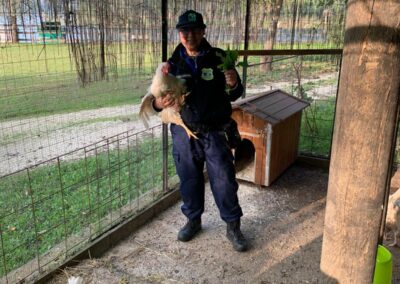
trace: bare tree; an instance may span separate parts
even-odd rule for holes
[[[268,13],[268,22],[269,20],[266,39],[264,43],[264,49],[269,50],[273,49],[275,42],[277,31],[283,0],[268,0],[263,2],[267,8],[262,18],[263,20]],[[272,70],[272,56],[266,56],[261,58],[260,63],[261,63],[260,67],[260,71],[268,71]]]
[[[7,0],[6,5],[7,12],[9,16],[9,21],[11,25],[11,42],[14,43],[18,43],[19,41],[18,33],[17,16],[17,12],[16,5],[17,7],[17,2],[12,0]]]
[[[293,68],[295,71],[297,81],[296,84],[297,82],[296,90],[297,88],[296,96],[301,99],[304,99],[304,90],[302,86],[302,74],[303,60],[301,55],[299,61],[300,62],[292,63]]]

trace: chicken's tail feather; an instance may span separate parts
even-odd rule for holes
[[[154,97],[150,94],[147,94],[142,100],[142,101],[139,112],[139,116],[147,130],[149,127],[149,125],[150,115],[154,115],[156,113],[152,105]]]
[[[189,138],[192,137],[195,139],[199,139],[198,138],[187,126],[183,123],[181,124],[180,124],[184,129],[189,137]]]
[[[161,120],[165,123],[173,123],[179,125],[184,128],[190,139],[190,137],[192,137],[196,139],[198,139],[198,138],[184,123],[181,117],[177,111],[172,107],[170,107],[163,109],[163,110],[160,114]]]

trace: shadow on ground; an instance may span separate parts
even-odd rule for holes
[[[176,204],[135,232],[127,239],[108,251],[103,257],[83,261],[76,266],[68,269],[53,279],[50,283],[65,283],[68,275],[82,276],[86,283],[260,283],[335,283],[327,278],[319,270],[328,173],[324,170],[295,165],[290,168],[270,187],[261,189],[249,183],[240,182],[239,197],[244,214],[242,221],[243,234],[250,240],[251,248],[247,253],[234,252],[225,236],[226,225],[220,218],[207,184],[206,209],[203,215],[203,229],[197,237],[188,243],[182,243],[176,240],[178,229],[186,222],[180,211],[180,204]]]

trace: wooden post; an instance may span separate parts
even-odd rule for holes
[[[163,189],[164,193],[169,190],[168,183],[169,172],[168,171],[168,154],[169,150],[168,143],[168,125],[163,122],[162,129],[162,142],[163,164]],[[162,62],[166,62],[168,58],[168,0],[162,0],[161,6],[162,24]]]
[[[336,113],[330,170],[321,260],[321,270],[330,277],[342,283],[372,283],[386,180],[390,171],[389,163],[393,136],[395,132],[397,106],[400,87],[400,0],[373,0],[349,0],[348,5],[342,67]]]

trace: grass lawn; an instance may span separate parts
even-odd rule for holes
[[[40,166],[28,172],[24,171],[1,179],[0,186],[0,226],[2,239],[1,256],[5,255],[6,264],[2,263],[4,257],[0,257],[0,276],[5,274],[4,267],[9,271],[23,265],[38,255],[43,254],[67,238],[84,230],[90,229],[90,240],[102,233],[123,216],[118,213],[120,208],[128,205],[151,189],[162,189],[162,143],[160,138],[153,140],[144,140],[139,143],[133,141],[129,149],[111,150],[105,151],[103,147],[92,151],[101,153],[74,161],[69,161]],[[173,157],[169,157],[169,172],[174,175]],[[114,212],[114,217],[104,223],[104,217],[109,216]]]
[[[146,94],[148,80],[139,81],[129,80],[129,78],[122,78],[111,81],[100,81],[94,82],[84,87],[81,87],[75,83],[75,79],[67,79],[50,81],[46,86],[33,85],[30,89],[25,92],[17,91],[22,92],[6,96],[0,96],[0,120],[14,119],[60,113],[73,112],[88,109],[93,109],[128,104],[139,104],[142,96]]]
[[[70,57],[67,44],[20,44],[18,45],[3,45],[0,54],[0,75],[0,121],[59,113],[72,112],[87,109],[94,109],[107,106],[114,106],[126,104],[137,104],[145,93],[151,79],[154,67],[158,62],[150,56],[153,54],[151,47],[139,44],[130,46],[114,44],[106,47],[115,60],[110,60],[108,81],[93,81],[83,87],[77,77],[74,59]],[[248,67],[248,82],[254,84],[262,83],[266,79],[276,81],[280,81],[294,78],[293,64],[298,63],[300,56],[283,60],[277,56],[272,72],[260,73],[258,66]],[[302,77],[307,78],[316,74],[333,71],[336,65],[335,60],[329,57],[317,55],[319,56],[303,56],[303,64]],[[256,64],[260,62],[260,57],[249,57],[249,64]],[[140,63],[136,58],[139,53],[146,54]],[[289,48],[280,44],[279,48]],[[306,44],[297,48],[307,48]],[[253,49],[262,48],[258,46],[252,46]]]
[[[333,98],[328,100],[313,101],[308,108],[304,109],[302,117],[300,141],[299,146],[299,151],[306,154],[317,156],[329,157],[330,153],[331,144],[334,119],[335,99]]]
[[[101,81],[95,80],[83,86],[78,79],[75,69],[75,63],[69,56],[68,46],[64,44],[51,44],[44,46],[39,44],[33,45],[6,45],[1,49],[0,58],[0,69],[0,75],[0,121],[59,113],[72,112],[87,109],[94,109],[107,106],[114,106],[126,104],[136,104],[140,102],[140,98],[145,94],[151,78],[153,70],[150,54],[146,55],[141,64],[141,70],[137,69],[129,54],[135,47],[124,47],[120,50],[112,46],[116,60],[114,61],[116,68],[110,69],[108,79]],[[140,52],[140,49],[133,51]]]

